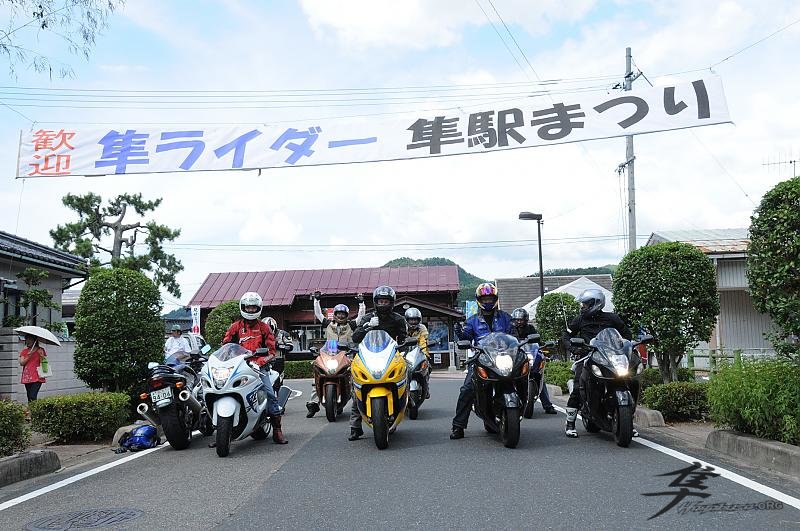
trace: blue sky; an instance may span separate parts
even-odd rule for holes
[[[569,237],[623,235],[625,227],[617,166],[624,158],[624,140],[616,139],[492,154],[339,167],[253,172],[27,180],[13,180],[19,129],[28,130],[32,123],[0,105],[0,228],[48,244],[48,229],[70,217],[59,201],[65,193],[94,191],[106,197],[129,191],[165,199],[157,219],[184,230],[179,243],[322,244],[443,242],[535,238],[535,225],[516,221],[520,209],[544,213],[545,267],[597,265],[618,261],[625,252],[624,239],[567,244],[556,240]],[[391,2],[305,0],[298,2],[167,2],[132,0],[110,19],[89,59],[55,53],[74,68],[74,78],[60,79],[18,68],[17,78],[9,75],[4,58],[0,61],[1,102],[14,106],[13,86],[30,95],[28,87],[131,90],[272,90],[455,85],[528,81],[535,77],[519,54],[520,69],[476,3],[455,0]],[[797,53],[800,46],[799,23],[714,68],[724,84],[734,124],[636,137],[638,233],[645,236],[654,230],[745,227],[761,194],[789,175],[788,166],[762,167],[765,159],[800,154]],[[623,72],[625,46],[632,46],[635,61],[654,84],[693,79],[698,73],[658,77],[662,74],[708,67],[800,17],[800,4],[781,0],[709,2],[620,0],[615,2],[494,0],[494,4],[541,78],[619,75]],[[419,251],[282,253],[196,251],[174,248],[187,270],[179,276],[184,292],[180,300],[166,298],[168,305],[187,301],[209,271],[374,266],[400,255],[420,257],[445,254],[479,276],[494,278],[528,274],[538,268],[534,246],[461,250],[445,253]],[[217,110],[211,111],[125,110],[112,103],[98,110],[14,107],[40,125],[50,122],[120,124],[179,122],[253,122],[413,110],[415,106],[334,107],[321,102],[310,109]],[[26,46],[52,50],[52,35],[27,35]],[[511,48],[517,50],[487,0],[479,0]],[[418,99],[416,109],[442,105],[433,92]]]

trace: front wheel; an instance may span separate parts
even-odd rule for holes
[[[325,386],[325,408],[327,420],[330,422],[335,422],[337,414],[337,389],[335,385],[330,384]]]
[[[192,440],[191,427],[187,421],[187,407],[173,404],[159,411],[159,413],[164,433],[171,446],[176,450],[182,450],[187,448]]]
[[[378,449],[386,449],[388,445],[389,426],[387,401],[385,397],[377,397],[371,399],[371,409],[374,440]]]
[[[216,452],[219,457],[225,457],[229,454],[233,425],[233,417],[218,417],[218,420],[216,432]]]
[[[633,437],[633,409],[629,406],[618,406],[615,414],[614,425],[614,434],[617,445],[621,447],[628,447]]]
[[[528,399],[525,408],[523,412],[523,417],[527,419],[532,419],[534,415],[534,409],[535,401],[534,397],[536,396],[535,389],[536,384],[534,380],[529,378],[528,383]]]
[[[504,446],[508,448],[515,448],[518,444],[520,436],[520,420],[518,408],[508,408],[503,410],[501,418],[501,435]]]

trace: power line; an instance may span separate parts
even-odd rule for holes
[[[709,68],[711,69],[726,61],[761,43],[780,33],[794,25],[800,22],[800,17],[792,22],[782,27],[770,34],[750,44],[739,50],[719,61],[713,64]]]
[[[492,8],[514,43],[517,49],[525,60],[537,79],[540,80],[540,77],[532,65],[527,56],[520,46],[518,42],[511,31],[498,11],[495,6],[492,0],[488,0]]]
[[[30,118],[10,105],[7,104],[1,100],[0,99],[0,104],[1,104],[10,110],[14,112],[23,118],[29,121],[33,124],[37,122],[36,121]]]

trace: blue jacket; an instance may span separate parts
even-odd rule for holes
[[[455,331],[460,340],[469,340],[475,343],[487,335],[492,332],[511,334],[512,330],[511,318],[510,314],[498,309],[494,312],[491,331],[488,324],[480,312],[470,317],[462,328],[456,328]]]

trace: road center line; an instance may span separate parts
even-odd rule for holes
[[[800,499],[796,498],[733,472],[713,464],[672,449],[641,437],[635,437],[632,441],[688,463],[693,463],[698,462],[704,467],[708,466],[713,467],[715,472],[719,472],[721,476],[729,480],[791,506],[800,509]],[[553,406],[566,415],[566,410],[559,406]]]

